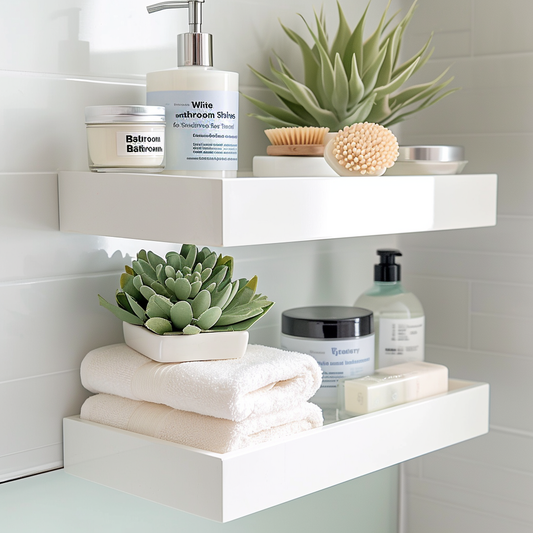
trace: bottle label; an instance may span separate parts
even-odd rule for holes
[[[424,339],[425,317],[419,317],[417,318],[394,319],[382,318],[379,319],[379,352],[378,367],[384,367],[414,361],[424,361]]]
[[[167,157],[166,168],[170,170],[238,170],[238,116],[239,96],[237,91],[214,91],[156,91],[147,93],[147,104],[164,106],[166,110]]]
[[[162,156],[164,153],[164,146],[165,138],[163,132],[152,133],[132,132],[125,132],[121,131],[116,133],[117,153],[118,156],[148,156],[153,155]]]
[[[322,408],[334,408],[337,403],[337,382],[343,378],[356,378],[372,374],[374,370],[374,334],[363,337],[350,339],[311,339],[282,335],[281,340],[282,349],[304,353],[312,356],[318,363],[322,370],[322,383],[320,388],[311,400]]]

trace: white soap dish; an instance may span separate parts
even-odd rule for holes
[[[253,173],[254,177],[338,177],[337,173],[330,167],[323,157],[303,156],[255,156],[253,159]]]

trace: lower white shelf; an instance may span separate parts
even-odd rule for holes
[[[227,522],[428,453],[487,433],[489,420],[489,384],[450,379],[448,393],[382,411],[338,422],[294,436],[227,454],[212,453],[70,417],[64,419],[64,443],[65,469],[70,474],[206,518],[221,522]]]

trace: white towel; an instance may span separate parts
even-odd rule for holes
[[[322,413],[318,406],[304,402],[292,408],[257,416],[253,415],[241,422],[237,422],[174,409],[167,406],[137,401],[106,394],[98,394],[87,399],[82,407],[80,418],[87,420],[189,446],[219,453],[225,453],[298,433],[310,429],[321,426],[323,422]]]
[[[178,363],[158,363],[142,355],[124,344],[117,344],[96,349],[88,353],[81,364],[81,377],[83,386],[91,392],[112,394],[126,398],[161,404],[177,409],[240,422],[252,414],[260,415],[294,407],[309,400],[321,385],[321,368],[311,356],[258,345],[249,345],[244,356],[239,359]]]

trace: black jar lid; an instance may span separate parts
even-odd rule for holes
[[[287,310],[282,313],[282,333],[287,335],[306,338],[327,339],[354,338],[368,335],[374,333],[373,315],[372,311],[360,307],[328,306],[313,306]]]

